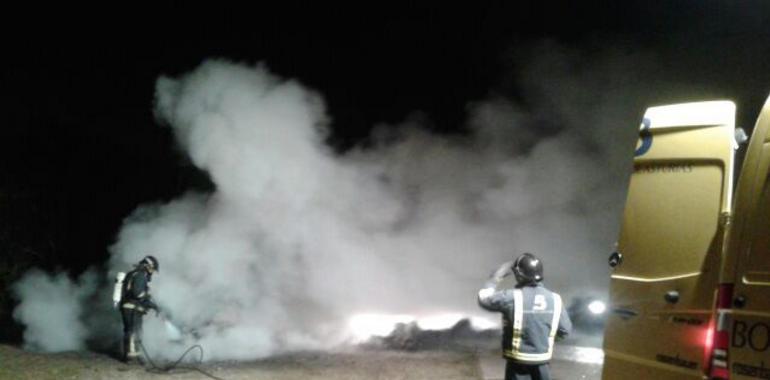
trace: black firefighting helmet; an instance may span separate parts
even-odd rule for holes
[[[145,257],[140,261],[140,265],[145,265],[151,268],[156,271],[159,271],[159,263],[157,259],[153,256],[149,255]]]
[[[518,284],[530,284],[539,282],[543,280],[543,263],[531,253],[524,253],[516,259],[512,269]]]

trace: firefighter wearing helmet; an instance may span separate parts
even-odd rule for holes
[[[123,335],[122,349],[123,361],[130,362],[140,359],[139,345],[141,341],[142,321],[143,316],[150,310],[158,311],[158,307],[153,301],[150,293],[149,284],[153,273],[159,270],[159,263],[155,257],[148,255],[141,260],[130,272],[126,273],[122,285],[122,296],[118,306],[122,316],[124,336]]]
[[[487,310],[501,312],[503,321],[503,356],[506,360],[505,380],[518,379],[549,380],[550,376],[548,363],[551,359],[555,338],[566,336],[571,331],[571,322],[562,305],[561,296],[543,287],[543,262],[530,253],[524,253],[514,261],[504,263],[496,270],[478,293],[479,306]],[[496,291],[496,287],[502,279],[511,274],[515,275],[516,283],[515,288]]]

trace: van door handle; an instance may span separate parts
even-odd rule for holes
[[[619,314],[622,319],[626,320],[636,316],[639,314],[635,311],[630,309],[624,308],[615,308],[611,311],[615,314]]]
[[[674,290],[667,292],[664,296],[665,301],[669,303],[674,304],[678,302],[680,297],[680,295],[678,291]]]

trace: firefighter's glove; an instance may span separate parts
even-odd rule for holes
[[[505,277],[513,273],[512,267],[514,263],[514,261],[510,261],[504,263],[494,272],[492,277],[497,280],[501,280]]]

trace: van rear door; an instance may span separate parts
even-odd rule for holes
[[[728,241],[726,272],[735,274],[724,281],[734,283],[732,317],[730,321],[730,343],[727,355],[732,379],[770,379],[770,182],[768,178],[770,174],[770,99],[769,97],[757,120],[742,168],[736,194],[735,217]]]
[[[706,342],[719,274],[720,257],[730,208],[733,174],[735,105],[727,100],[662,106],[647,109],[641,125],[617,251],[623,257],[611,276],[610,300],[611,304],[604,340],[605,360],[602,379],[702,379],[706,369]]]

